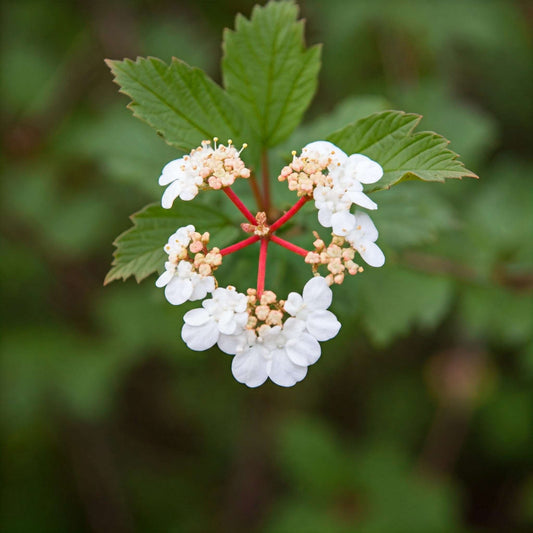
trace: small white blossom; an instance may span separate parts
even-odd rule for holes
[[[215,280],[213,276],[209,275],[203,275],[197,272],[193,263],[187,260],[189,256],[187,249],[195,233],[195,227],[191,225],[180,228],[173,234],[169,238],[167,243],[164,248],[169,257],[167,262],[165,262],[165,270],[159,277],[156,282],[156,286],[160,288],[165,287],[165,297],[172,305],[180,305],[188,300],[192,301],[204,298],[207,294],[215,289]]]
[[[213,346],[218,341],[220,334],[231,335],[242,332],[249,316],[246,311],[247,305],[247,299],[246,295],[239,293],[232,287],[216,289],[213,293],[212,299],[202,301],[202,308],[195,309],[186,313],[184,317],[185,324],[182,329],[182,338],[190,349],[197,351],[203,351]]]
[[[353,204],[372,210],[377,209],[377,204],[370,199],[363,191],[363,184],[376,182],[383,176],[383,170],[378,163],[361,154],[353,154],[349,156],[333,144],[325,141],[317,141],[308,145],[302,149],[302,156],[313,158],[321,162],[323,167],[328,160],[328,180],[324,183],[316,186],[313,192],[316,207],[319,211],[318,216],[320,224],[325,227],[332,227],[333,233],[342,236],[347,235],[355,226],[355,221],[350,209]]]
[[[175,199],[179,197],[181,200],[188,201],[192,200],[199,192],[199,186],[202,185],[204,179],[201,173],[205,159],[215,150],[207,143],[203,141],[201,149],[194,150],[188,155],[170,162],[165,166],[159,179],[159,185],[163,186],[168,185],[162,197],[162,207],[166,209],[171,208]]]
[[[331,304],[332,298],[332,292],[325,278],[318,276],[308,281],[304,287],[302,295],[295,292],[290,293],[285,303],[284,308],[288,313],[305,324],[306,329],[317,341],[326,341],[336,336],[341,326],[334,314],[327,310]]]
[[[385,257],[382,251],[375,243],[379,235],[378,231],[370,217],[365,213],[357,210],[354,215],[355,219],[355,227],[345,238],[369,265],[375,267],[381,267],[385,261]]]
[[[215,280],[213,276],[203,276],[193,271],[193,264],[188,261],[182,260],[177,265],[169,261],[165,263],[166,270],[161,275],[156,282],[156,287],[165,287],[165,298],[173,305],[180,305],[189,300],[193,301],[205,298],[207,294],[215,290]]]
[[[167,243],[164,248],[164,249],[169,256],[169,260],[177,263],[177,259],[189,245],[191,241],[191,236],[195,231],[194,225],[190,225],[178,228],[176,232],[170,236]]]
[[[262,385],[268,377],[279,386],[290,387],[303,379],[307,373],[307,367],[319,359],[321,352],[319,342],[305,331],[305,322],[291,317],[281,326],[261,326],[257,335],[246,333],[240,336],[241,343],[232,361],[232,372],[236,380],[250,387],[256,387]]]
[[[327,166],[329,173],[335,168],[342,165],[347,161],[348,157],[341,149],[332,143],[327,141],[315,141],[308,144],[302,149],[302,157],[319,162],[323,168]]]

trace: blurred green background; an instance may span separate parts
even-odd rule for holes
[[[2,3],[2,126],[1,239],[2,324],[1,381],[2,499],[0,530],[6,532],[384,532],[533,531],[533,203],[531,141],[533,131],[531,2],[507,0],[307,0],[301,3],[308,43],[324,42],[319,92],[306,118],[309,125],[295,133],[283,150],[301,147],[300,141],[379,109],[396,108],[425,115],[420,128],[434,130],[452,140],[451,147],[481,179],[443,184],[406,183],[375,196],[381,208],[374,217],[388,262],[382,269],[368,269],[336,292],[333,309],[344,323],[341,336],[323,345],[323,355],[302,383],[287,391],[269,383],[255,391],[236,383],[230,373],[231,359],[217,351],[189,352],[179,337],[182,311],[169,305],[151,279],[139,286],[133,281],[102,287],[117,234],[129,227],[127,216],[162,194],[156,180],[163,165],[178,154],[129,113],[102,59],[154,55],[168,61],[174,55],[206,70],[219,82],[222,28],[232,26],[236,12],[251,13],[249,0],[208,1],[148,0],[73,1],[9,0]],[[283,295],[291,287],[290,260],[282,253],[270,260],[267,284]],[[234,272],[248,268],[241,258]],[[275,185],[281,208],[285,201]]]

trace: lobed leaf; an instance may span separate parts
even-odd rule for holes
[[[269,2],[265,7],[255,6],[250,21],[241,15],[237,15],[235,31],[225,30],[223,44],[224,54],[222,65],[224,84],[229,94],[233,96],[242,108],[252,129],[258,132],[262,144],[266,146],[274,146],[286,138],[298,125],[316,90],[318,74],[320,66],[320,46],[305,49],[303,37],[303,21],[297,21],[298,8],[291,0],[280,2]]]
[[[112,267],[105,278],[104,285],[114,280],[121,279],[125,280],[132,276],[139,282],[162,267],[167,256],[163,248],[171,234],[175,232],[179,227],[193,223],[198,231],[202,231],[206,229],[217,230],[231,225],[231,220],[217,210],[201,204],[180,203],[178,208],[164,209],[159,204],[151,204],[131,216],[133,227],[119,235],[114,243],[116,247]]]
[[[121,88],[121,92],[129,96],[132,100],[128,107],[133,111],[134,115],[152,126],[169,144],[187,152],[200,145],[201,141],[216,136],[223,142],[230,138],[239,145],[246,136],[244,121],[241,114],[225,91],[213,81],[200,69],[192,67],[174,57],[169,65],[156,58],[137,58],[136,62],[126,58],[122,61],[105,60],[115,76],[114,80]]]
[[[442,182],[447,178],[478,177],[470,171],[457,159],[458,155],[447,148],[449,141],[434,132],[413,132],[422,117],[416,114],[410,114],[399,111],[385,111],[376,113],[357,121],[330,135],[328,139],[349,154],[361,153],[376,161],[383,167],[384,175],[378,182],[369,186],[367,192],[388,189],[401,181],[413,179]]]

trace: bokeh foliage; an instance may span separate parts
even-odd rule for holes
[[[103,63],[103,57],[176,56],[218,78],[222,28],[231,27],[237,10],[249,15],[253,2],[237,0],[222,3],[126,0],[92,4],[28,0],[4,2],[2,9],[3,62],[1,90],[3,107],[2,248],[2,321],[1,390],[3,494],[0,529],[11,532],[132,531],[359,531],[366,532],[527,530],[533,520],[533,358],[533,198],[530,184],[533,167],[526,140],[532,133],[532,53],[525,3],[517,1],[309,0],[302,3],[308,43],[324,43],[319,92],[302,126],[271,154],[272,165],[282,164],[290,150],[372,112],[393,108],[423,115],[422,129],[441,132],[481,180],[441,184],[408,183],[375,194],[380,207],[374,217],[387,258],[386,267],[354,277],[334,297],[344,334],[324,346],[323,356],[305,381],[289,391],[266,385],[261,391],[249,391],[229,377],[230,358],[215,351],[200,354],[187,351],[178,336],[183,309],[171,308],[150,281],[101,286],[110,262],[112,238],[128,227],[127,216],[161,195],[156,180],[162,166],[179,153],[129,114]],[[291,257],[276,248],[267,272],[267,284],[284,292],[302,283]],[[252,285],[255,275],[240,258],[258,251],[250,248],[228,262],[227,277]],[[293,198],[284,187],[273,187],[277,205],[287,208]],[[296,221],[288,230],[292,241],[308,245]]]

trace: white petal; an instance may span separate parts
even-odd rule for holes
[[[198,308],[188,311],[184,316],[184,322],[191,326],[200,326],[206,324],[211,318],[208,312],[203,308]]]
[[[379,235],[378,231],[372,220],[368,214],[364,212],[360,211],[355,211],[356,225],[356,230],[359,226],[361,228],[357,231],[360,231],[359,235],[364,235],[364,239],[374,242],[376,241]]]
[[[227,354],[233,355],[242,350],[245,346],[246,340],[246,336],[247,332],[245,331],[239,334],[230,335],[220,334],[218,339],[217,344],[220,350]]]
[[[168,284],[171,279],[172,279],[174,274],[170,271],[165,271],[160,275],[156,281],[156,286],[160,288],[163,287]]]
[[[235,333],[237,329],[237,325],[233,311],[229,310],[223,312],[218,322],[218,328],[220,332],[227,335],[231,335]]]
[[[262,354],[263,348],[255,346],[247,350],[234,356],[231,367],[233,375],[237,381],[246,385],[252,388],[257,387],[264,383],[268,377],[267,366],[267,361]]]
[[[161,202],[163,208],[168,209],[172,207],[174,201],[179,195],[182,189],[183,185],[181,181],[173,181],[166,189],[163,194]]]
[[[202,351],[211,348],[218,341],[219,332],[214,321],[211,320],[201,326],[192,326],[188,324],[184,324],[181,334],[182,338],[190,349],[197,351]]]
[[[189,201],[195,198],[199,191],[198,192],[198,187],[197,187],[193,185],[192,186],[188,185],[182,189],[179,195],[180,199],[184,201]]]
[[[170,281],[165,288],[165,296],[169,302],[173,305],[180,305],[189,299],[192,293],[193,288],[192,283],[189,279],[184,279],[176,277],[173,277]]]
[[[326,309],[331,305],[332,297],[332,292],[325,279],[321,276],[317,276],[308,281],[304,287],[303,292],[303,299],[306,305],[307,305],[312,309]]]
[[[189,299],[192,301],[199,300],[205,298],[208,292],[212,292],[215,288],[214,277],[212,276],[205,277],[201,277],[193,283],[194,286],[193,291]]]
[[[283,349],[277,349],[272,354],[272,363],[269,374],[270,379],[279,386],[290,387],[304,378],[307,373],[307,366],[302,366],[294,364],[289,358],[285,350]]]
[[[348,196],[352,202],[362,207],[373,210],[377,209],[377,204],[370,199],[367,195],[362,192],[349,191]]]
[[[304,333],[297,339],[292,339],[287,342],[285,349],[288,356],[294,364],[301,366],[308,366],[313,364],[320,358],[321,351],[319,342],[309,334]]]
[[[355,226],[355,216],[348,211],[341,211],[343,212],[334,213],[331,218],[331,222],[333,233],[339,236],[344,236],[348,234]]]
[[[160,186],[164,186],[179,178],[185,177],[185,173],[181,168],[184,163],[183,157],[169,162],[170,163],[166,164],[158,181]]]
[[[355,177],[359,182],[367,184],[377,182],[383,175],[383,169],[378,163],[361,154],[352,154],[348,159],[347,166],[350,172],[354,172]]]
[[[303,304],[303,299],[301,295],[295,292],[291,292],[288,297],[284,305],[284,308],[286,312],[293,316],[295,316],[301,308]]]
[[[326,310],[317,310],[309,314],[306,321],[306,327],[310,334],[318,341],[326,341],[336,336],[341,326],[340,322],[337,319],[334,314]]]
[[[324,227],[331,227],[332,210],[325,208],[322,209],[319,209],[318,216],[318,220],[320,224]]]
[[[375,267],[381,267],[385,262],[385,257],[382,251],[375,243],[368,241],[360,244],[357,248],[361,256],[365,261],[368,265]]]
[[[283,325],[283,334],[285,338],[290,339],[298,339],[305,330],[306,326],[304,321],[293,317],[289,317]]]

